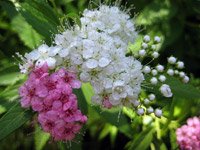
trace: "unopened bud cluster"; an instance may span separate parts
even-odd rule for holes
[[[172,76],[177,76],[182,79],[183,82],[186,83],[189,81],[189,77],[182,71],[180,70],[184,68],[184,64],[182,61],[178,61],[178,59],[172,56],[168,58],[168,63],[167,68],[160,64],[155,65],[157,66],[153,66],[147,65],[143,66],[143,71],[145,79],[145,82],[149,84],[153,87],[159,87],[159,90],[161,94],[165,97],[169,98],[173,96],[173,94],[170,85],[167,84],[167,77]],[[141,44],[141,48],[138,52],[138,58],[142,60],[146,58],[146,57],[150,57],[153,60],[157,58],[159,58],[159,54],[157,51],[158,44],[161,42],[161,38],[157,36],[155,36],[152,40],[149,35],[145,35]],[[155,94],[151,93],[146,97],[144,98],[139,98],[142,100],[138,100],[134,103],[138,105],[133,105],[136,107],[138,115],[149,114],[154,113],[156,117],[161,117],[162,115],[162,111],[160,108],[156,108],[155,111],[151,105],[152,103],[156,98]]]

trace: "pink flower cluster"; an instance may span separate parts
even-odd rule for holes
[[[64,69],[61,69],[54,73],[50,74],[49,75],[47,63],[39,68],[35,68],[30,74],[28,79],[23,86],[21,86],[19,91],[21,98],[21,103],[22,107],[27,108],[31,107],[34,111],[38,112],[38,120],[42,127],[45,132],[49,132],[55,140],[72,140],[79,131],[84,123],[87,121],[87,117],[81,113],[82,112],[78,109],[77,98],[72,92],[72,88],[80,88],[81,84],[76,78],[76,76],[74,73],[68,72]]]
[[[187,121],[187,125],[183,125],[182,127],[177,129],[176,131],[177,141],[179,145],[181,150],[200,150],[200,118],[196,117],[192,117],[194,118],[189,118]]]

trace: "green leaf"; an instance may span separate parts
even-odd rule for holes
[[[20,11],[20,12],[22,15],[31,26],[41,35],[45,37],[47,43],[48,42],[50,45],[51,41],[52,33],[56,33],[58,32],[57,29],[58,25],[59,25],[57,21],[54,21],[58,19],[58,18],[54,16],[56,15],[52,15],[52,11],[51,10],[48,14],[49,7],[48,9],[45,5],[44,8],[40,6],[37,6],[41,4],[36,2],[32,3],[32,1],[27,1],[20,6],[22,7]],[[41,5],[43,5],[42,2]]]
[[[129,149],[131,150],[135,149],[133,150],[143,150],[147,149],[150,145],[152,141],[153,137],[153,133],[156,131],[152,128],[150,127],[140,133],[130,145]]]
[[[34,134],[35,146],[35,150],[42,150],[46,144],[50,137],[50,134],[45,132],[40,129],[40,127],[36,126],[35,135]]]
[[[18,72],[10,72],[12,73],[2,74],[0,76],[0,85],[7,85],[15,83],[16,81],[20,79],[19,75],[21,74]]]
[[[11,18],[15,17],[18,13],[15,8],[15,7],[12,2],[8,1],[1,1],[0,4],[1,8],[5,10],[9,17]]]
[[[15,130],[19,128],[21,126],[31,118],[31,113],[28,111],[23,109],[19,104],[19,103],[15,104],[14,103],[13,107],[10,108],[8,112],[5,115],[4,114],[0,120],[0,140],[1,140],[7,136]]]
[[[78,99],[78,103],[79,107],[81,110],[83,114],[87,114],[88,112],[88,105],[84,95],[82,91],[82,89],[74,89],[73,91],[75,95],[76,93],[76,95]]]
[[[132,137],[133,131],[131,127],[131,123],[129,122],[128,121],[127,117],[123,114],[121,112],[122,110],[117,109],[105,110],[102,112],[102,111],[98,106],[94,106],[92,107],[99,115],[100,117],[101,115],[101,119],[108,123],[110,123],[112,125],[116,126],[119,130],[119,131],[123,133],[128,137]]]
[[[30,48],[34,48],[38,46],[41,42],[42,41],[42,37],[31,27],[21,15],[19,15],[14,18],[13,19],[11,23],[13,31],[14,30],[18,34],[20,38],[24,43],[24,44]]]
[[[142,25],[152,25],[154,23],[162,22],[166,20],[168,20],[176,14],[177,10],[177,8],[173,5],[164,1],[162,3],[158,1],[153,1],[153,2],[146,6],[142,12],[139,15],[136,20],[137,24]]]
[[[181,98],[189,100],[200,99],[200,91],[190,84],[185,84],[180,81],[180,80],[173,77],[167,76],[167,78],[166,83],[169,84],[171,89],[173,93],[176,98]]]
[[[39,1],[31,0],[26,0],[27,3],[32,7],[42,13],[43,17],[50,22],[56,26],[58,26],[60,24],[59,17],[60,16],[56,16],[58,15],[53,11],[52,7],[49,6],[47,2],[40,1],[39,3]]]

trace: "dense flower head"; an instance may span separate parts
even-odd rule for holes
[[[93,102],[111,109],[111,106],[125,105],[125,101],[127,105],[131,105],[131,101],[137,99],[140,92],[140,85],[143,80],[142,67],[141,63],[135,59],[131,57],[125,57],[129,41],[133,43],[137,34],[133,23],[129,15],[122,11],[117,7],[111,7],[103,5],[98,8],[100,9],[88,10],[86,9],[83,13],[83,17],[81,17],[81,21],[82,27],[75,26],[72,30],[67,30],[63,33],[55,35],[55,44],[65,48],[60,52],[63,54],[64,60],[68,60],[68,64],[71,69],[79,72],[79,77],[82,82],[90,82],[94,89],[95,93],[93,97]],[[106,101],[103,100],[106,98]]]
[[[64,69],[60,69],[57,71],[51,74],[48,73],[48,66],[46,62],[42,67],[36,67],[30,74],[28,80],[20,88],[21,103],[22,107],[26,108],[31,107],[34,111],[38,112],[38,121],[41,125],[44,131],[49,132],[55,140],[72,140],[79,131],[84,123],[87,121],[87,117],[82,114],[78,108],[77,99],[76,95],[72,92],[73,88],[80,88],[81,84],[79,80],[76,79],[76,75],[72,72],[69,72]]]
[[[181,150],[199,150],[200,148],[200,118],[198,117],[192,117],[194,118],[189,118],[187,121],[187,125],[184,125],[176,130],[176,133],[178,145],[179,145]]]

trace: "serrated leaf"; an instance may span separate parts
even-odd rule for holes
[[[36,129],[34,136],[35,146],[35,150],[42,150],[46,144],[50,137],[50,134],[43,131],[37,126]]]
[[[38,46],[41,42],[42,41],[42,37],[28,24],[22,16],[19,15],[14,18],[13,19],[11,23],[13,31],[14,30],[18,34],[20,38],[24,43],[24,44],[30,48],[34,48]]]
[[[48,12],[44,12],[40,6],[38,7],[32,6],[31,2],[29,0],[28,3],[24,3],[20,6],[22,7],[20,11],[20,12],[22,15],[31,26],[41,35],[45,37],[46,42],[51,43],[51,38],[53,33],[57,33],[57,26],[58,26],[57,22],[53,22],[52,19],[52,17],[50,17],[50,13],[47,17]]]
[[[27,0],[26,1],[29,5],[42,13],[43,17],[56,26],[58,26],[60,24],[59,17],[48,4],[47,2],[43,1]]]
[[[14,106],[10,108],[6,114],[1,117],[3,118],[0,118],[0,140],[1,140],[7,136],[15,130],[19,128],[21,126],[31,118],[31,114],[28,110],[24,110],[19,104],[20,103],[16,103],[13,105]]]

